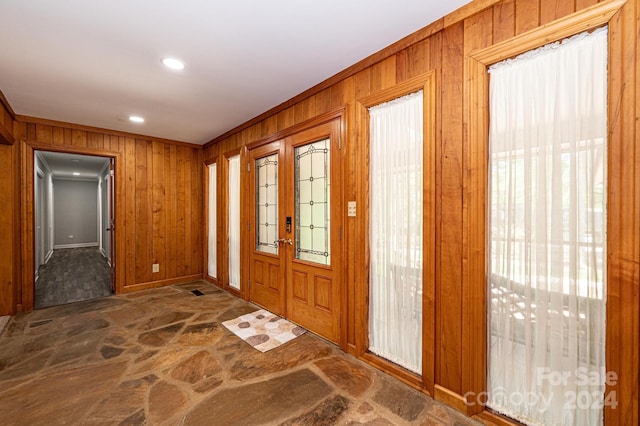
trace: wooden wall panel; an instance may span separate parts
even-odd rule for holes
[[[518,35],[535,28],[540,25],[540,0],[516,0],[515,7],[515,29],[516,35]]]
[[[486,206],[485,199],[479,206],[468,202],[470,192],[476,193],[481,183],[472,179],[470,158],[474,157],[476,152],[485,152],[484,147],[477,147],[478,142],[473,135],[469,136],[469,112],[480,108],[479,102],[485,104],[489,99],[477,99],[470,94],[468,80],[468,62],[465,62],[464,89],[464,135],[463,142],[465,179],[463,197],[463,291],[461,299],[463,331],[462,336],[463,357],[462,362],[462,389],[479,393],[485,389],[485,381],[486,370],[477,366],[486,364],[486,320],[486,286],[475,287],[474,275],[485,275],[485,259],[478,265],[474,264],[472,254],[475,250],[473,235],[478,235],[477,240],[486,241],[484,221]],[[493,42],[493,32],[492,25],[494,17],[494,10],[488,9],[465,20],[464,49],[466,59],[473,51],[491,46]],[[476,228],[470,226],[470,216],[483,217],[483,226]],[[468,408],[468,412],[475,414],[479,412],[480,407],[476,405]],[[479,174],[486,182],[487,170],[486,163]]]
[[[16,279],[19,270],[16,266],[18,259],[17,254],[14,249],[15,241],[19,234],[18,222],[19,218],[16,214],[16,209],[11,207],[15,205],[15,198],[18,194],[16,186],[17,181],[15,172],[17,144],[14,143],[14,115],[1,91],[0,94],[0,206],[4,206],[0,211],[0,316],[15,313],[14,299],[15,295]]]
[[[396,44],[386,57],[379,53],[347,77],[275,110],[272,114],[254,122],[204,148],[68,125],[18,119],[13,126],[13,137],[58,149],[66,147],[103,150],[118,153],[124,177],[117,185],[124,193],[118,247],[126,254],[119,291],[128,291],[160,285],[203,274],[203,158],[217,157],[340,106],[347,105],[347,127],[342,156],[344,172],[342,186],[345,201],[358,199],[358,211],[366,206],[367,197],[356,184],[360,167],[357,153],[365,139],[356,129],[355,100],[374,94],[429,70],[435,70],[438,90],[436,97],[436,266],[435,383],[449,403],[464,411],[458,404],[461,395],[473,389],[485,374],[481,369],[470,369],[471,335],[478,325],[469,323],[469,312],[476,308],[469,284],[467,233],[476,231],[466,227],[465,195],[474,190],[467,157],[473,146],[465,143],[465,111],[473,107],[465,90],[465,55],[475,49],[503,41],[595,4],[598,0],[475,0],[472,5],[437,22],[419,37],[404,39],[403,44]],[[640,78],[638,37],[640,13],[637,0],[629,0],[619,15],[611,22],[610,103],[611,140],[610,183],[623,190],[610,194],[608,289],[609,293],[607,363],[621,377],[616,391],[620,408],[607,411],[607,424],[638,424],[638,380],[640,333],[640,144],[636,143],[640,132],[640,91],[635,89]],[[343,285],[347,306],[346,349],[359,356],[365,348],[358,347],[358,336],[365,330],[356,289],[366,288],[367,268],[354,260],[362,258],[362,237],[366,231],[357,218],[346,218],[343,242],[347,263]],[[15,206],[13,237],[31,227],[19,217],[30,214],[28,190],[16,164],[24,168],[29,148],[16,143],[13,149],[0,148],[0,167],[14,163],[14,173],[0,175],[0,201]],[[19,271],[0,257],[0,285],[14,278],[15,299],[24,298]],[[14,260],[25,256],[30,250],[13,243]],[[151,263],[160,262],[160,274],[151,273]],[[0,125],[8,116],[0,110]],[[7,244],[0,238],[0,251]]]
[[[574,1],[560,0],[540,0],[540,24],[546,24],[574,12]]]
[[[15,161],[14,154],[16,145],[8,145],[0,144],[0,205],[4,206],[0,211],[0,316],[11,314],[15,313],[14,298],[15,275],[16,273],[15,266],[14,238],[17,231],[15,220],[14,209],[5,207],[14,205],[14,186],[15,174],[13,173]]]
[[[437,243],[440,261],[438,265],[440,281],[436,298],[437,307],[436,342],[437,363],[436,372],[436,383],[459,394],[462,393],[461,373],[462,351],[461,342],[462,318],[461,305],[462,283],[462,225],[463,153],[462,146],[463,126],[462,119],[463,97],[462,87],[464,26],[462,22],[445,29],[442,33],[442,76],[439,85],[442,94],[441,103],[441,152],[440,213],[440,239]]]
[[[395,46],[387,56],[376,54],[377,62],[371,61],[349,77],[331,85],[321,84],[322,90],[274,109],[273,113],[239,128],[260,127],[260,137],[266,137],[328,110],[341,102],[347,106],[348,127],[343,156],[343,185],[344,201],[358,199],[358,211],[366,206],[367,195],[356,184],[359,168],[357,152],[364,138],[356,129],[355,100],[378,92],[424,72],[435,70],[437,78],[436,145],[436,325],[435,372],[436,390],[441,389],[443,399],[465,412],[473,413],[460,404],[464,393],[475,389],[484,381],[484,371],[472,367],[471,354],[472,336],[482,324],[469,324],[470,317],[483,307],[474,306],[477,290],[468,287],[469,276],[464,276],[469,248],[466,244],[467,233],[476,231],[465,228],[465,195],[475,188],[469,186],[466,156],[476,147],[464,144],[466,131],[465,110],[470,108],[463,72],[465,56],[475,49],[501,42],[598,3],[598,0],[520,0],[482,1],[476,0],[472,6],[446,17],[426,35],[400,49]],[[611,50],[617,61],[612,64],[621,96],[612,101],[612,110],[620,124],[615,130],[625,142],[620,148],[616,178],[626,182],[624,209],[617,212],[626,218],[617,222],[617,231],[611,229],[612,235],[621,235],[619,250],[624,253],[623,260],[609,271],[614,298],[611,306],[623,313],[625,324],[632,324],[627,330],[619,322],[611,321],[610,362],[629,377],[620,385],[625,403],[623,417],[611,417],[607,424],[637,424],[638,339],[640,335],[638,289],[640,261],[640,187],[639,180],[640,144],[635,143],[639,124],[637,108],[640,102],[636,88],[638,71],[638,0],[629,0],[620,22],[615,25]],[[369,271],[355,260],[362,258],[362,237],[366,231],[357,218],[346,218],[345,249],[348,267],[345,273],[345,297],[347,301],[347,350],[357,356],[366,348],[358,347],[359,335],[365,333],[361,306],[355,304],[354,300],[363,300],[354,292],[366,287]],[[214,157],[257,140],[256,133],[240,130],[205,146],[204,157]],[[622,352],[617,349],[625,337],[634,344]]]
[[[67,152],[116,156],[116,283],[118,292],[127,292],[196,279],[202,276],[202,241],[201,237],[202,217],[202,173],[200,169],[202,150],[200,146],[79,126],[45,120],[18,117],[13,129],[19,141],[16,145],[24,147],[20,156],[21,165],[16,173],[22,189],[13,193],[23,194],[20,201],[11,201],[16,207],[23,205],[19,218],[28,233],[30,226],[31,209],[29,171],[29,159],[33,151],[31,147]],[[32,310],[32,296],[29,291],[33,278],[23,273],[17,301],[20,310]],[[31,248],[25,235],[22,243],[14,244],[13,251],[23,254],[22,271],[31,270],[26,267],[32,260]],[[159,272],[152,273],[153,263],[159,264]],[[0,162],[8,161],[3,152]],[[0,190],[0,199],[5,195]],[[3,270],[2,281],[6,277]],[[15,171],[15,167],[7,169]]]
[[[606,360],[607,370],[616,372],[618,379],[616,385],[608,388],[614,391],[619,404],[616,408],[608,407],[605,413],[606,424],[635,425],[640,424],[638,398],[640,354],[640,316],[639,312],[640,300],[640,145],[638,141],[640,134],[640,94],[636,88],[640,78],[638,31],[640,31],[640,8],[638,1],[630,0],[610,22],[609,97],[609,155],[608,186],[616,190],[609,190],[608,208],[607,249],[607,344],[608,348]]]
[[[503,41],[512,37],[515,35],[515,0],[506,0],[494,6],[493,11],[493,42],[496,43]]]

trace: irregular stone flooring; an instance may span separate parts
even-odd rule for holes
[[[112,425],[166,424],[171,425],[356,425],[360,424],[381,425],[419,424],[424,425],[469,425],[477,423],[344,353],[340,349],[309,333],[266,353],[261,353],[228,331],[221,323],[258,308],[205,283],[197,282],[43,309],[13,317],[0,338],[0,411],[3,425],[55,425],[59,424]],[[197,297],[190,292],[198,288],[205,295]]]

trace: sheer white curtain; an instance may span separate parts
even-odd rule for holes
[[[217,190],[216,186],[217,182],[217,167],[215,163],[208,166],[209,175],[208,208],[208,275],[213,278],[217,278],[217,195]]]
[[[605,322],[607,103],[607,32],[605,28],[529,52],[517,58],[497,64],[490,69],[490,182],[488,258],[490,303],[488,390],[490,407],[527,424],[554,425],[597,425],[603,422],[601,406],[604,391],[605,347]]]
[[[416,93],[370,108],[370,295],[369,350],[374,353],[421,375],[422,363],[422,270],[423,248],[422,233],[423,189],[423,95],[421,91]]]
[[[229,159],[228,164],[228,216],[229,238],[229,285],[233,288],[240,290],[240,157],[236,156]]]

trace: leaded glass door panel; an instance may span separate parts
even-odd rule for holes
[[[252,206],[250,226],[252,239],[249,274],[250,284],[250,297],[252,301],[279,315],[285,315],[285,273],[283,269],[283,254],[279,242],[280,236],[283,232],[282,221],[280,217],[283,197],[283,156],[282,141],[277,141],[250,151],[249,159],[250,191],[251,197],[249,202]]]

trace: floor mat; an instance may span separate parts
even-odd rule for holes
[[[222,323],[225,327],[259,351],[265,352],[281,345],[305,333],[305,329],[294,324],[266,310],[259,310]]]

